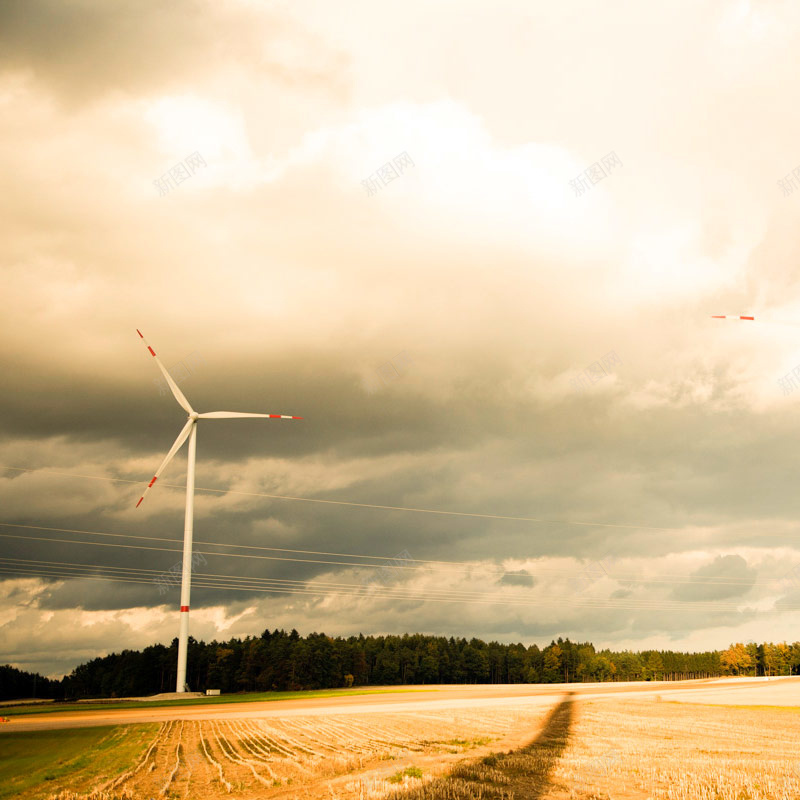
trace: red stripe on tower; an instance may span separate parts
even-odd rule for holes
[[[180,612],[189,612],[189,606],[181,606],[180,608]]]

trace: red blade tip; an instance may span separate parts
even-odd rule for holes
[[[143,497],[142,495],[136,505],[137,509],[143,500]]]

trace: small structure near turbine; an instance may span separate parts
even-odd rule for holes
[[[178,403],[188,413],[188,420],[163,461],[156,471],[136,505],[137,508],[184,442],[189,439],[182,571],[179,639],[176,692],[186,692],[186,674],[188,643],[190,593],[192,558],[193,513],[196,449],[196,427],[198,419],[258,418],[299,420],[303,417],[275,414],[231,412],[222,411],[199,413],[194,410],[141,332],[137,328],[137,332],[158,366]]]

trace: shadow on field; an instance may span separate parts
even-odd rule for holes
[[[517,800],[536,800],[544,796],[551,784],[550,775],[567,745],[573,720],[573,693],[571,692],[549,714],[539,735],[529,744],[517,750],[489,755],[474,763],[460,764],[447,776],[410,790],[396,792],[392,797],[404,800],[473,800],[478,797],[484,800],[507,800],[512,796]]]

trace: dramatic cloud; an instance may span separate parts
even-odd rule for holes
[[[749,568],[745,559],[737,555],[727,556],[718,556],[710,563],[693,572],[687,583],[676,586],[673,594],[676,599],[685,600],[713,600],[746,595],[754,583],[757,572]]]
[[[739,639],[796,638],[797,585],[796,404],[800,394],[777,383],[800,362],[796,219],[800,195],[777,184],[800,163],[792,36],[800,30],[800,10],[788,2],[631,3],[506,4],[500,13],[480,2],[330,5],[309,2],[20,2],[0,9],[0,169],[6,178],[0,218],[1,365],[7,386],[0,403],[0,659],[55,675],[94,655],[176,636],[178,591],[162,581],[180,559],[186,462],[181,454],[138,510],[134,502],[183,424],[183,412],[169,395],[134,329],[143,329],[196,408],[293,413],[304,421],[201,421],[198,436],[195,569],[191,631],[198,639],[250,634],[277,626],[337,634],[417,631],[543,643],[560,634],[609,646],[708,648]],[[756,321],[711,320],[711,314],[756,315]],[[614,153],[604,178],[590,168]],[[569,183],[586,178],[580,196]]]

